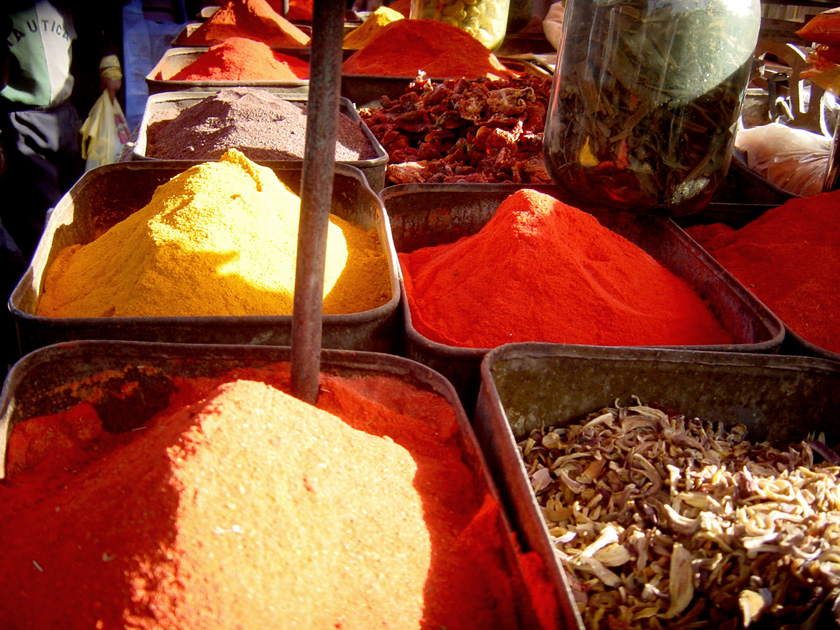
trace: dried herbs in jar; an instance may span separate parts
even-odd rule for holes
[[[749,76],[760,23],[759,0],[568,0],[564,21],[564,36],[558,59],[545,134],[544,149],[548,169],[555,182],[582,200],[632,210],[683,216],[707,204],[728,172],[738,117]]]

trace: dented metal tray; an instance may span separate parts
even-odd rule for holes
[[[281,80],[251,80],[221,81],[205,80],[197,81],[171,80],[170,78],[182,69],[198,59],[203,53],[207,51],[209,47],[181,47],[167,49],[161,58],[152,70],[147,74],[145,78],[149,94],[175,90],[208,89],[223,87],[245,86],[254,87],[270,87],[292,89],[304,95],[308,94],[309,84],[309,79]],[[282,52],[308,62],[308,55],[298,52]]]
[[[184,110],[217,93],[219,89],[213,90],[202,90],[201,89],[151,94],[147,100],[143,116],[138,130],[137,141],[132,153],[134,159],[160,160],[147,155],[149,150],[147,133],[150,126],[161,121],[174,119]],[[369,143],[374,156],[370,158],[350,161],[339,161],[338,163],[351,165],[362,171],[372,189],[377,193],[384,186],[385,170],[388,159],[388,154],[366,124],[363,123],[355,107],[346,98],[340,98],[340,112],[357,125]],[[260,88],[300,107],[304,107],[307,102],[307,95],[281,88]],[[302,164],[301,160],[255,160],[260,164],[274,168],[290,168]],[[305,136],[305,128],[300,130],[301,135]],[[247,155],[247,148],[242,151]]]
[[[121,339],[151,341],[269,345],[289,345],[291,338],[292,316],[127,317],[123,318],[51,318],[35,315],[43,286],[45,272],[60,250],[71,245],[89,243],[98,234],[146,205],[157,187],[195,164],[189,161],[125,161],[98,167],[86,173],[60,201],[51,215],[30,265],[13,292],[9,303],[16,325],[21,354],[36,348],[58,342],[79,339]],[[342,315],[324,314],[322,320],[322,347],[389,352],[397,344],[401,326],[399,319],[399,271],[389,225],[381,201],[369,186],[362,172],[352,166],[336,164],[331,212],[355,225],[375,230],[387,261],[392,295],[386,303],[374,309]],[[299,195],[301,167],[272,169],[278,177]]]
[[[754,352],[777,352],[784,336],[784,329],[779,319],[733,278],[670,219],[601,209],[589,209],[602,224],[639,246],[673,273],[685,279],[692,285],[735,340],[734,344],[719,346],[701,346],[707,350]],[[406,184],[386,187],[380,194],[387,210],[397,253],[410,252],[423,247],[449,243],[476,233],[487,223],[503,200],[517,190],[527,187],[555,196],[560,193],[552,186],[523,186],[512,184]],[[488,350],[448,346],[426,338],[414,328],[403,287],[402,307],[405,325],[405,356],[424,363],[439,371],[454,384],[469,412],[474,406],[479,384],[479,364]]]
[[[748,429],[747,436],[753,440],[768,440],[779,447],[806,438],[809,432],[825,431],[828,445],[840,443],[840,427],[836,423],[836,397],[840,389],[840,363],[812,358],[779,355],[652,348],[608,348],[552,344],[524,343],[503,346],[490,351],[481,364],[481,384],[473,426],[516,529],[523,534],[527,549],[536,551],[549,563],[556,557],[547,528],[516,444],[535,428],[578,421],[588,414],[619,402],[623,405],[632,404],[632,396],[638,396],[644,404],[655,403],[686,415],[729,425],[742,422]],[[568,588],[567,576],[557,562],[557,591]]]

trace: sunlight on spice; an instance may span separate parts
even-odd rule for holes
[[[149,204],[90,243],[73,245],[60,251],[47,270],[37,315],[49,317],[292,315],[300,199],[267,168],[256,165],[236,150],[230,150],[217,162],[203,163],[186,170],[158,188]],[[323,311],[328,314],[360,312],[380,306],[392,297],[387,262],[375,234],[331,214],[328,230]]]
[[[453,407],[441,396],[387,376],[343,377],[322,375],[318,408],[288,396],[289,364],[240,369],[218,378],[175,378],[169,405],[137,431],[111,435],[100,430],[92,405],[85,402],[58,414],[18,422],[10,441],[9,476],[0,487],[0,536],[17,544],[0,547],[0,589],[22,592],[12,605],[0,597],[0,616],[13,628],[135,628],[147,630],[381,628],[492,628],[516,630],[548,627],[519,609],[525,588],[532,589],[537,607],[552,603],[550,587],[535,571],[526,585],[514,578],[503,550],[507,541],[500,507],[466,460]]]

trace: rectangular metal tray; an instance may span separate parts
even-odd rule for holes
[[[189,162],[148,160],[117,163],[96,168],[86,173],[59,202],[49,220],[29,267],[12,293],[9,304],[15,321],[21,353],[57,342],[78,339],[121,339],[151,341],[269,345],[290,345],[292,315],[262,316],[86,318],[47,318],[35,314],[47,267],[63,247],[91,242],[95,235],[145,206],[158,186],[195,164]],[[331,211],[338,216],[365,229],[375,229],[387,260],[392,296],[388,302],[372,310],[342,315],[322,315],[322,347],[391,352],[402,332],[399,317],[399,270],[388,221],[381,201],[371,189],[361,171],[351,166],[336,164]],[[273,169],[280,179],[299,195],[301,167]]]
[[[768,440],[779,446],[805,438],[809,431],[825,431],[828,445],[840,442],[840,427],[836,422],[836,399],[840,386],[840,363],[811,358],[778,355],[649,348],[613,348],[528,343],[507,345],[489,351],[481,365],[481,385],[473,426],[516,529],[523,534],[528,549],[537,551],[548,563],[555,558],[552,543],[516,445],[532,428],[573,422],[618,400],[627,405],[634,394],[645,403],[655,402],[686,415],[729,425],[739,422],[747,426],[750,440]],[[569,585],[560,564],[555,562],[556,591],[567,593]]]
[[[171,120],[179,115],[183,110],[196,104],[205,98],[217,94],[218,90],[202,90],[177,91],[153,94],[148,98],[138,131],[137,140],[132,153],[133,159],[150,160],[157,160],[161,159],[147,156],[147,132],[150,125],[163,120]],[[338,162],[353,166],[362,171],[371,187],[376,193],[383,188],[388,154],[366,124],[362,122],[358,112],[348,99],[340,98],[340,111],[358,126],[373,149],[375,156],[369,159]],[[307,97],[297,92],[273,88],[261,88],[300,107],[307,103]],[[260,164],[274,168],[287,168],[302,164],[302,160],[257,160]],[[301,133],[305,135],[305,129],[300,129]]]
[[[264,346],[175,344],[93,340],[58,344],[36,350],[15,364],[5,380],[0,398],[0,479],[4,477],[7,445],[14,425],[31,417],[55,413],[69,408],[80,401],[78,390],[65,385],[81,382],[98,373],[107,372],[113,375],[112,385],[118,388],[124,384],[141,389],[144,401],[169,400],[169,380],[176,376],[189,378],[218,376],[237,368],[260,368],[290,361],[290,348]],[[391,378],[441,397],[454,411],[458,432],[449,439],[459,447],[466,470],[474,478],[477,489],[490,495],[502,506],[501,498],[470,424],[452,386],[438,374],[422,365],[400,357],[375,353],[340,350],[321,350],[320,373],[352,378]],[[524,570],[517,534],[503,508],[501,514],[503,532],[501,549],[511,580],[511,589],[523,628],[536,627],[536,616],[524,575],[532,575],[534,569]],[[129,430],[144,422],[161,408],[150,401],[148,408],[138,408],[132,418],[136,424],[110,427],[113,432]],[[390,396],[372,388],[367,397],[404,414],[412,414]],[[556,618],[550,628],[563,628],[560,619],[561,604],[559,600],[539,603],[543,611],[554,608]],[[553,592],[540,593],[548,599]],[[141,372],[131,367],[144,367]]]
[[[647,215],[596,209],[589,209],[601,223],[640,247],[672,272],[688,281],[705,301],[735,340],[735,344],[723,346],[701,346],[707,350],[758,352],[776,352],[782,343],[784,332],[781,321],[734,279],[671,220]],[[489,220],[504,199],[524,186],[513,184],[406,184],[387,187],[380,193],[390,219],[396,252],[409,252],[423,247],[453,242],[462,237],[477,233]],[[402,307],[405,325],[405,356],[426,364],[439,371],[451,381],[459,393],[468,412],[473,408],[479,385],[479,365],[487,350],[448,346],[426,338],[413,327],[407,301],[403,298]],[[554,186],[527,186],[551,195],[559,194]]]
[[[207,51],[209,47],[182,47],[167,49],[161,58],[152,70],[147,74],[145,78],[149,94],[177,90],[203,89],[225,87],[243,86],[258,87],[271,87],[291,89],[304,95],[308,94],[309,80],[303,79],[280,81],[257,80],[247,81],[193,81],[173,80],[169,78],[194,61]],[[284,52],[290,55],[308,61],[308,56],[298,53]]]
[[[723,223],[737,230],[742,228],[760,217],[767,211],[784,203],[788,199],[782,199],[773,204],[710,204],[711,208],[676,220],[681,227],[719,223]],[[784,354],[818,357],[840,362],[840,353],[829,350],[806,340],[782,320],[785,330],[785,335],[779,351]],[[714,211],[717,205],[718,212]],[[733,278],[736,283],[739,280]],[[831,290],[830,286],[825,289]]]

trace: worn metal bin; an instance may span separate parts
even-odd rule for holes
[[[781,322],[760,302],[669,219],[593,208],[592,213],[601,223],[640,247],[672,272],[692,285],[735,340],[735,344],[723,346],[702,346],[708,350],[759,352],[776,352],[782,343],[784,332]],[[397,252],[410,252],[423,247],[449,243],[478,232],[491,218],[502,201],[522,186],[511,184],[405,184],[385,188],[380,195],[387,209]],[[488,350],[449,346],[427,339],[413,327],[407,299],[402,302],[405,325],[405,355],[435,368],[454,384],[469,412],[474,406],[479,384],[479,364]],[[556,194],[553,186],[527,186],[548,194]]]
[[[288,345],[291,339],[292,315],[215,317],[48,318],[35,315],[47,267],[63,247],[87,243],[111,226],[146,205],[157,187],[195,164],[183,161],[134,161],[101,166],[86,173],[61,200],[52,214],[30,265],[13,292],[10,301],[22,354],[44,345],[76,339],[121,339],[174,342]],[[397,343],[402,330],[399,315],[399,269],[388,222],[381,202],[358,169],[348,165],[336,164],[331,212],[355,225],[375,230],[387,261],[392,295],[386,303],[374,309],[350,314],[323,316],[322,347],[390,352]],[[273,169],[279,178],[299,194],[301,167]]]
[[[7,376],[0,398],[0,479],[4,476],[8,440],[15,425],[32,417],[59,413],[80,402],[91,403],[108,432],[116,433],[133,430],[166,407],[174,388],[172,378],[216,377],[241,368],[270,369],[280,363],[288,366],[290,355],[289,347],[195,344],[176,344],[117,341],[86,340],[56,344],[33,351],[15,364]],[[412,412],[393,391],[381,387],[381,378],[392,379],[439,397],[453,409],[455,421],[454,434],[439,437],[460,450],[465,472],[475,478],[476,490],[500,502],[499,494],[469,422],[451,384],[438,374],[422,365],[394,355],[341,350],[322,350],[319,370],[324,374],[371,381],[364,396],[409,418]],[[536,612],[525,576],[534,576],[534,555],[523,561],[516,533],[502,510],[500,546],[490,552],[502,554],[500,560],[509,570],[511,595],[522,630],[539,627],[544,630],[565,628],[561,606],[544,577],[540,594],[540,613]],[[121,407],[131,410],[122,414],[114,412]]]
[[[198,59],[209,48],[205,47],[182,47],[167,49],[159,61],[146,77],[149,94],[176,90],[205,89],[240,86],[270,88],[283,88],[287,90],[293,90],[304,95],[308,94],[309,84],[309,79],[302,79],[278,81],[261,80],[241,81],[213,81],[209,80],[195,81],[171,80],[170,78],[182,69]],[[296,53],[292,56],[308,61],[306,57]]]
[[[147,133],[150,125],[161,121],[174,119],[185,109],[197,104],[202,100],[218,93],[218,90],[197,90],[177,91],[153,94],[149,96],[138,131],[137,141],[132,153],[134,159],[161,159],[148,156],[149,149]],[[347,99],[340,98],[340,112],[349,118],[361,131],[370,144],[373,157],[359,160],[338,162],[356,167],[363,172],[372,189],[377,193],[384,186],[385,170],[388,159],[388,154],[367,126],[362,121],[357,111]],[[262,88],[275,95],[300,107],[305,107],[308,98],[299,92],[275,88]],[[260,164],[274,168],[292,168],[301,164],[302,160],[256,160]],[[301,134],[305,136],[305,129],[301,129]]]
[[[792,441],[805,439],[809,432],[825,432],[827,445],[840,442],[840,427],[836,422],[836,398],[840,388],[840,364],[820,359],[779,355],[648,348],[609,348],[530,343],[504,345],[489,352],[481,364],[481,385],[473,426],[516,528],[523,533],[529,549],[537,550],[547,561],[556,556],[517,445],[532,429],[577,421],[619,400],[622,405],[632,404],[631,396],[638,396],[645,405],[652,402],[685,415],[730,425],[740,422],[748,427],[747,437],[754,441],[767,440],[782,447]],[[565,575],[560,569],[557,588],[560,592],[569,586]]]

